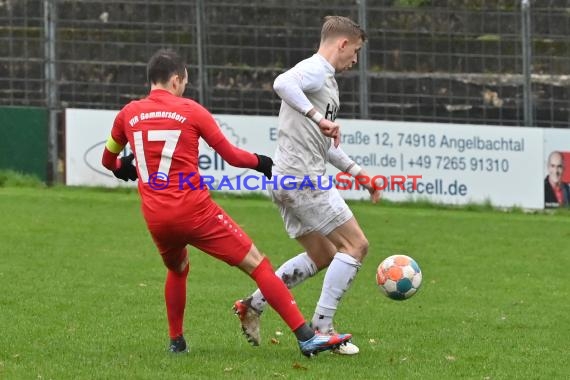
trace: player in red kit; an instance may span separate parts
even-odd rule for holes
[[[148,97],[128,104],[117,115],[103,153],[102,162],[116,177],[126,181],[138,179],[138,188],[141,198],[144,219],[166,267],[165,297],[169,331],[171,352],[187,352],[187,345],[183,335],[183,320],[186,301],[186,285],[189,268],[187,245],[191,245],[247,273],[258,285],[268,302],[279,314],[296,335],[302,353],[307,356],[337,347],[351,339],[351,334],[336,334],[332,336],[316,333],[306,323],[291,294],[281,279],[276,276],[268,259],[260,253],[246,233],[210,198],[207,186],[201,186],[198,165],[198,145],[200,136],[230,165],[254,169],[271,178],[272,160],[268,157],[251,153],[234,146],[225,137],[209,112],[196,102],[182,97],[188,78],[185,62],[173,50],[159,50],[149,61],[146,73],[152,88]],[[117,159],[119,154],[128,143],[134,154]],[[136,168],[132,163],[136,158]]]

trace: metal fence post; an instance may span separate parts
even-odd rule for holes
[[[57,15],[56,0],[44,0],[44,56],[45,86],[45,102],[49,113],[48,124],[48,182],[55,183],[59,181],[58,158],[58,138],[57,134],[58,124],[57,120],[58,106],[58,87],[56,69],[56,39]]]
[[[367,44],[363,44],[360,54],[359,71],[359,90],[360,112],[360,116],[363,120],[369,118],[369,104],[368,73],[368,49]],[[359,24],[364,31],[367,27],[366,18],[367,11],[366,0],[359,0],[358,3],[359,6],[358,11]]]
[[[534,126],[533,113],[532,88],[532,54],[531,45],[532,47],[531,33],[530,0],[522,0],[521,2],[522,47],[523,73],[524,115],[524,122],[525,126],[530,127]]]
[[[199,101],[203,106],[208,107],[207,91],[208,89],[207,72],[205,66],[205,33],[204,26],[205,16],[204,0],[196,0],[196,36],[197,40],[196,45],[197,49],[198,81],[198,85]]]

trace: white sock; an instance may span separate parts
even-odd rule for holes
[[[289,289],[301,283],[306,279],[313,276],[317,273],[317,269],[316,265],[306,252],[303,252],[292,258],[280,266],[276,271],[276,275],[283,280],[285,284]],[[259,289],[257,289],[252,295],[252,299],[251,306],[258,311],[262,312],[267,304],[267,303]]]
[[[313,328],[325,333],[334,327],[332,321],[338,305],[341,299],[350,286],[360,267],[361,263],[353,257],[345,253],[337,252],[327,270],[324,278],[322,290],[311,324]]]

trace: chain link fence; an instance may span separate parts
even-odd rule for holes
[[[179,51],[189,62],[190,83],[185,96],[197,99],[215,113],[277,115],[280,100],[272,92],[272,82],[278,74],[317,51],[322,17],[329,14],[346,15],[367,25],[369,40],[364,50],[366,67],[340,74],[338,80],[341,93],[340,117],[391,120],[502,125],[531,125],[545,127],[569,127],[570,116],[570,0],[537,0],[530,3],[530,28],[525,35],[521,0],[424,0],[330,1],[294,0],[286,2],[274,0],[128,0],[124,1],[94,0],[0,0],[0,105],[48,107],[56,111],[66,107],[116,109],[148,92],[145,69],[147,60],[159,47],[170,47]],[[525,78],[530,94],[526,109],[533,118],[525,122]],[[524,49],[530,53],[528,75],[524,75]]]

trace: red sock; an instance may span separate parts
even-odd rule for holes
[[[168,270],[165,283],[165,297],[169,329],[169,336],[173,339],[183,334],[183,323],[186,300],[186,290],[187,278],[189,270],[189,263],[181,274]]]
[[[298,308],[292,295],[283,282],[276,276],[272,267],[268,259],[264,258],[259,265],[250,275],[254,279],[267,302],[274,308],[289,327],[293,331],[305,324],[305,320]]]

